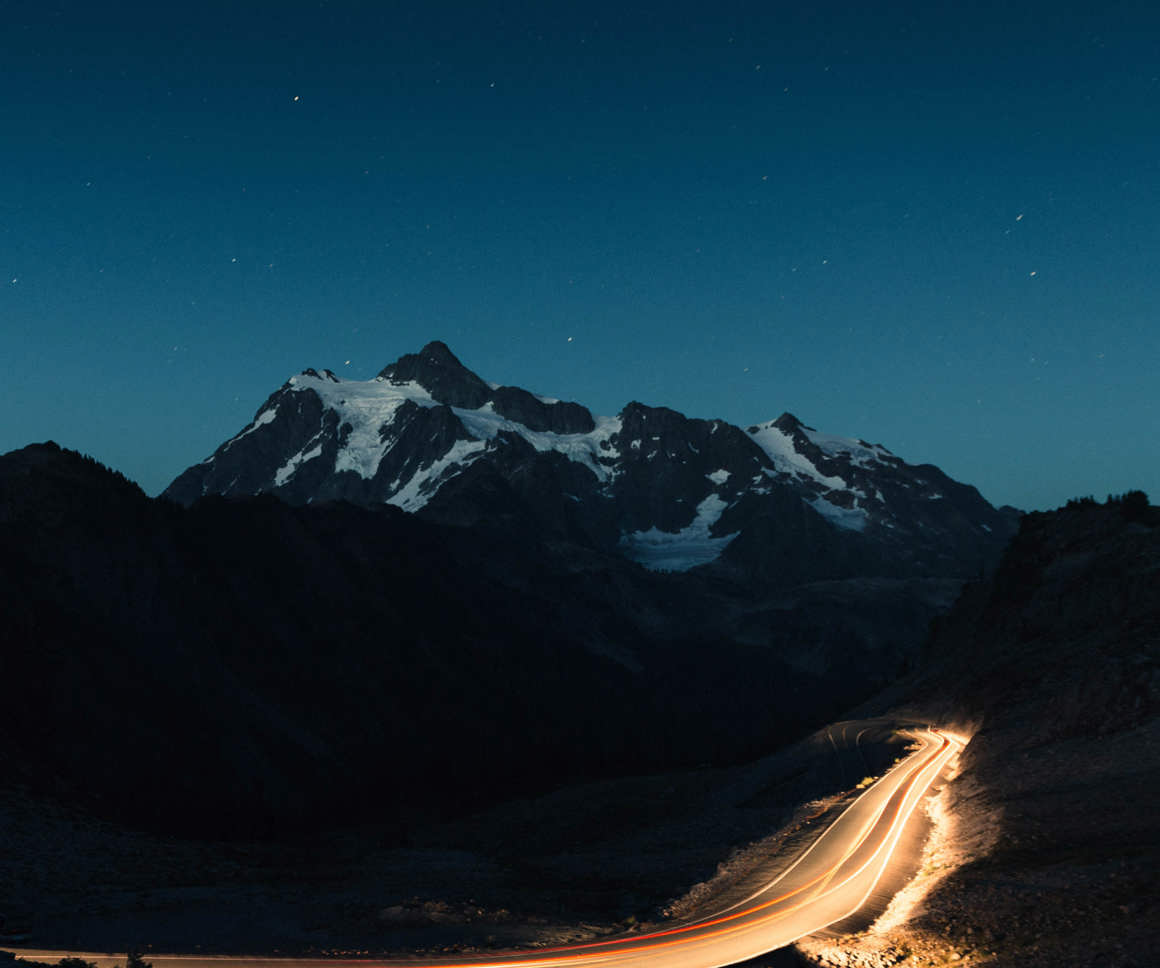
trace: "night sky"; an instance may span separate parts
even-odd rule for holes
[[[269,393],[308,365],[360,380],[437,337],[482,376],[615,413],[631,399],[746,425],[791,411],[812,427],[882,443],[910,462],[934,462],[993,501],[1033,509],[1140,486],[1160,500],[1160,6],[1151,3],[813,3],[296,2],[96,3],[0,2],[0,452],[49,437],[118,468],[153,494],[247,423]]]

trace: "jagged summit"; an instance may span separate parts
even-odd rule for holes
[[[252,423],[174,481],[164,494],[184,504],[205,495],[273,493],[296,505],[338,499],[369,505],[386,503],[456,524],[502,523],[626,556],[648,567],[678,571],[712,563],[736,576],[764,575],[771,582],[869,573],[973,575],[999,551],[1012,529],[1011,516],[994,510],[974,489],[951,480],[935,467],[910,465],[877,444],[818,432],[790,413],[746,429],[632,401],[617,416],[597,417],[580,404],[542,397],[521,388],[486,382],[461,362],[444,342],[434,341],[388,366],[372,381],[344,381],[328,370],[309,369],[287,381],[258,411]]]
[[[446,344],[441,341],[431,341],[415,354],[406,354],[379,372],[379,379],[398,385],[414,383],[428,391],[433,399],[446,405],[475,409],[483,406],[491,398],[492,390],[480,377],[463,365]]]
[[[596,427],[591,413],[578,404],[540,398],[518,387],[494,386],[486,382],[462,363],[443,341],[431,341],[416,354],[407,354],[381,371],[377,379],[402,388],[410,384],[423,388],[437,403],[469,410],[478,410],[489,405],[494,412],[534,431],[560,433],[588,433]]]
[[[816,428],[806,427],[804,423],[792,413],[785,411],[777,419],[773,421],[772,424],[784,433],[792,433],[798,429],[813,430]]]

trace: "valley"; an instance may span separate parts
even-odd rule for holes
[[[0,876],[4,935],[44,952],[121,950],[269,956],[490,959],[499,951],[580,945],[574,957],[642,962],[645,940],[719,916],[792,869],[853,802],[869,803],[917,725],[932,724],[955,737],[954,762],[922,775],[933,796],[898,794],[916,817],[903,851],[852,921],[853,899],[776,937],[746,915],[746,947],[718,957],[734,961],[812,934],[762,963],[1088,965],[1095,956],[1126,966],[1149,941],[1152,820],[1136,806],[1155,797],[1157,514],[1140,492],[1026,516],[987,505],[974,489],[868,443],[816,432],[788,415],[746,430],[633,403],[614,418],[479,379],[436,342],[356,386],[315,370],[290,379],[242,431],[152,499],[118,472],[48,441],[0,456],[0,603],[5,621],[0,712],[0,820],[8,852]],[[1096,807],[1104,777],[1132,793],[1117,810]],[[855,842],[816,876],[827,884],[861,855]],[[1084,900],[1052,894],[1071,882],[1094,885]],[[1018,899],[1026,889],[1054,899],[1034,912]],[[1102,929],[1109,920],[1123,922],[1118,949]],[[1107,823],[1096,837],[1084,825],[1101,813]]]

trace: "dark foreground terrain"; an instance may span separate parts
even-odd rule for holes
[[[743,886],[748,872],[796,845],[863,778],[886,766],[898,748],[854,741],[840,725],[789,747],[793,735],[861,701],[853,715],[945,724],[973,737],[954,773],[931,800],[931,836],[903,914],[857,931],[802,943],[802,956],[824,964],[1154,965],[1159,943],[1160,747],[1160,513],[1137,499],[1028,515],[993,577],[970,584],[919,649],[920,630],[955,588],[944,583],[825,582],[757,601],[733,588],[542,547],[526,558],[527,536],[468,531],[345,505],[291,509],[274,500],[200,502],[188,510],[154,500],[93,462],[46,445],[0,459],[1,580],[5,619],[0,896],[6,929],[44,947],[313,952],[469,949],[584,938],[689,914]]]
[[[0,802],[8,863],[0,866],[0,907],[33,947],[117,952],[136,947],[158,951],[306,954],[473,950],[585,940],[702,912],[744,896],[772,863],[787,862],[846,802],[859,780],[886,767],[904,748],[887,723],[855,726],[838,725],[753,764],[609,780],[568,787],[544,796],[514,801],[451,821],[415,825],[407,845],[383,843],[384,828],[366,825],[291,843],[174,839],[127,830],[29,796],[7,795]]]
[[[436,524],[388,507],[364,508],[345,503],[292,507],[273,497],[204,499],[187,508],[148,497],[118,474],[54,445],[37,445],[0,457],[0,611],[3,621],[0,769],[3,780],[119,823],[170,835],[244,839],[303,836],[363,822],[396,829],[387,839],[405,844],[413,824],[585,779],[745,761],[793,740],[874,692],[911,663],[931,616],[949,604],[961,583],[950,579],[849,579],[760,594],[709,577],[652,573],[620,557],[538,539],[535,533]]]
[[[818,947],[814,954],[832,964],[977,964],[1023,966],[1154,966],[1160,956],[1160,638],[1160,511],[1140,502],[1105,506],[1078,501],[1056,512],[1028,515],[993,579],[970,586],[948,616],[937,623],[921,671],[900,685],[878,708],[908,696],[896,709],[955,722],[975,735],[962,757],[958,776],[937,796],[937,810],[945,812],[948,843],[928,860],[929,891],[911,923],[879,934]]]

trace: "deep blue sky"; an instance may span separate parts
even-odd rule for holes
[[[630,398],[746,425],[790,410],[815,428],[879,441],[912,462],[934,462],[996,503],[1051,508],[1072,496],[1142,487],[1160,499],[1160,271],[1160,7],[1153,3],[1090,4],[670,2],[56,3],[0,3],[0,344],[3,362],[0,452],[48,437],[101,459],[155,492],[246,424],[268,394],[307,365],[361,379],[438,337],[482,376],[617,412]]]

